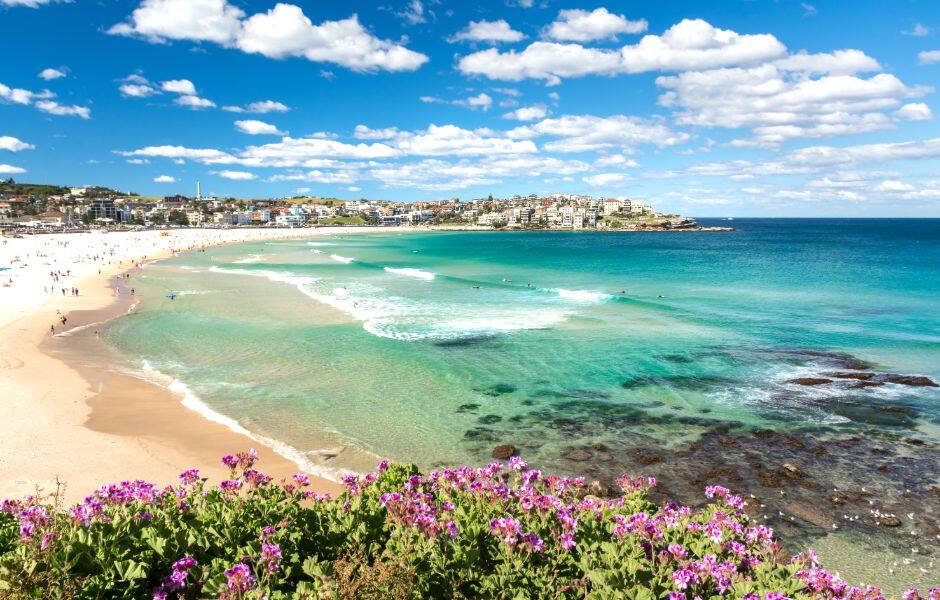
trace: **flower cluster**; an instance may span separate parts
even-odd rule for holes
[[[479,467],[442,468],[423,475],[414,468],[381,461],[371,473],[344,476],[345,492],[335,500],[312,489],[311,477],[300,472],[279,483],[254,468],[259,457],[254,450],[222,457],[230,476],[212,488],[194,468],[180,473],[178,485],[161,487],[139,480],[103,486],[67,511],[59,511],[35,497],[0,505],[0,581],[21,596],[35,597],[67,585],[82,597],[108,596],[109,590],[126,589],[128,598],[151,594],[157,600],[175,597],[337,597],[336,562],[364,554],[359,570],[365,573],[380,562],[409,577],[406,585],[418,595],[476,597],[527,596],[535,586],[552,596],[565,598],[638,596],[686,600],[741,597],[747,600],[881,600],[880,589],[853,587],[822,567],[812,550],[784,561],[772,530],[749,519],[742,499],[723,486],[707,486],[704,494],[712,503],[698,510],[671,502],[656,507],[646,495],[657,484],[654,478],[623,476],[617,481],[624,494],[607,500],[588,493],[584,479],[543,474],[518,456]],[[940,589],[922,593],[912,587],[903,600],[940,600]],[[37,574],[48,578],[39,585]]]

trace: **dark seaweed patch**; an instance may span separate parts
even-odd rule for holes
[[[463,404],[457,407],[456,412],[461,413],[465,413],[474,411],[480,407],[480,405],[475,403],[469,403],[467,404]]]
[[[510,394],[514,392],[518,389],[515,385],[503,383],[499,383],[484,389],[478,390],[479,391],[487,396],[496,397],[507,394]]]

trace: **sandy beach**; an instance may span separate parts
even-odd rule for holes
[[[46,493],[55,490],[57,480],[65,484],[64,499],[74,501],[106,482],[141,478],[160,483],[172,483],[185,468],[200,467],[204,475],[216,481],[225,475],[218,458],[224,454],[259,445],[252,440],[185,408],[171,390],[110,368],[108,348],[96,338],[95,325],[129,311],[140,296],[130,297],[134,274],[142,263],[213,245],[269,239],[350,233],[364,228],[283,229],[173,230],[164,235],[160,231],[59,234],[4,238],[0,244],[0,394],[5,423],[0,441],[0,498],[18,497],[40,488]],[[262,456],[261,469],[277,478],[299,471],[297,465],[268,448],[257,447]],[[319,477],[313,484],[320,491],[338,491],[337,483]],[[130,280],[119,276],[129,272]]]

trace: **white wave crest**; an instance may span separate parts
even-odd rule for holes
[[[576,302],[589,303],[600,302],[612,298],[611,294],[590,290],[571,290],[559,288],[553,290],[559,297]]]
[[[233,264],[248,264],[260,262],[264,260],[263,256],[259,254],[254,254],[242,259],[233,261]]]
[[[296,464],[301,470],[314,475],[339,482],[344,475],[352,472],[345,469],[324,466],[311,461],[309,457],[324,453],[326,449],[320,449],[306,452],[278,440],[257,434],[248,430],[236,420],[213,409],[200,399],[187,384],[154,368],[147,360],[142,360],[144,379],[162,386],[181,397],[181,404],[186,408],[198,414],[209,421],[219,424],[234,432],[247,437],[271,449],[278,454]]]
[[[354,259],[335,254],[331,254],[330,257],[336,261],[344,264],[348,264],[354,261]]]
[[[325,242],[311,242],[307,242],[308,247],[309,246],[333,246],[337,245],[335,243]]]
[[[414,268],[400,268],[386,267],[383,269],[387,272],[400,275],[419,279],[429,281],[433,280],[435,277],[435,273],[429,272]]]

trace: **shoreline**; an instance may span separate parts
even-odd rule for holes
[[[6,240],[0,248],[0,264],[8,263],[20,272],[2,272],[14,284],[0,288],[0,392],[7,417],[7,435],[0,442],[0,498],[18,498],[41,489],[43,494],[53,493],[59,481],[66,485],[62,499],[75,502],[106,482],[144,477],[158,483],[174,483],[181,471],[200,465],[213,481],[228,476],[218,461],[222,455],[260,445],[258,441],[185,407],[174,390],[115,369],[108,350],[96,336],[94,326],[123,315],[131,307],[115,297],[115,282],[142,263],[151,262],[204,247],[245,242],[388,230],[339,227],[315,229],[174,230],[166,237],[159,231],[45,235]],[[258,448],[262,453],[261,469],[276,478],[285,477],[302,469],[267,446]],[[314,474],[314,490],[337,493],[342,485]],[[58,324],[62,315],[68,319],[67,329],[50,336],[49,324]],[[57,292],[77,286],[79,296]],[[60,271],[57,282],[51,284],[51,273]],[[54,285],[53,294],[43,289]]]

